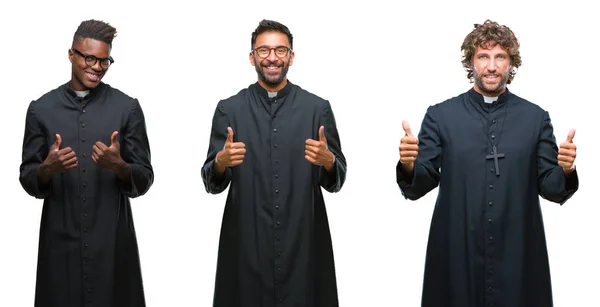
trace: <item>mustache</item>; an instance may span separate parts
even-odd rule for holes
[[[273,62],[268,60],[264,60],[261,62],[261,66],[266,67],[271,66],[280,67],[284,66],[284,65],[283,61],[275,61]]]

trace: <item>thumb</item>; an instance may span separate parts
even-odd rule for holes
[[[227,128],[228,132],[227,141],[225,142],[233,143],[233,138],[234,134],[232,128],[230,127]]]
[[[321,126],[319,129],[319,141],[323,142],[327,142],[324,132],[324,126]]]
[[[409,124],[408,121],[404,120],[402,122],[403,131],[404,130],[407,136],[412,137],[413,137],[413,135]]]
[[[572,143],[573,139],[575,135],[576,130],[574,129],[570,129],[570,130],[568,134],[567,139],[566,141],[570,143]]]
[[[60,148],[62,141],[61,136],[58,134],[55,135],[56,139],[55,143],[53,145],[54,149],[57,150]]]
[[[118,144],[117,138],[118,132],[119,131],[114,131],[111,136],[111,146],[114,146],[112,145]]]

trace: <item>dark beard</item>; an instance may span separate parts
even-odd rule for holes
[[[289,64],[287,65],[282,65],[282,68],[281,73],[278,78],[274,79],[273,78],[269,79],[266,75],[263,70],[262,62],[258,63],[256,59],[255,60],[255,69],[260,79],[265,83],[270,86],[274,87],[282,83],[286,76],[289,68]],[[275,64],[275,65],[279,66],[278,63],[271,62],[267,61],[267,67],[271,64]]]
[[[509,75],[508,71],[502,76],[500,81],[498,85],[495,89],[490,90],[486,88],[485,84],[483,81],[483,76],[480,76],[478,72],[475,70],[473,70],[475,83],[476,83],[479,89],[487,94],[492,94],[489,96],[492,96],[501,93],[504,89],[506,87]]]

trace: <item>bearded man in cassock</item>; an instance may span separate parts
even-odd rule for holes
[[[36,198],[44,199],[40,230],[35,307],[79,307],[83,306],[140,307],[145,305],[137,242],[129,199],[142,195],[150,189],[154,178],[144,116],[138,100],[129,96],[101,81],[114,61],[110,55],[116,29],[103,21],[88,20],[81,23],[75,32],[68,56],[72,66],[71,80],[30,103],[27,110],[20,173],[20,182],[25,191]]]
[[[438,196],[431,223],[425,267],[422,301],[424,307],[551,307],[552,299],[548,257],[539,197],[562,205],[578,190],[578,177],[574,165],[576,147],[573,142],[574,130],[566,134],[566,140],[557,147],[548,111],[514,94],[507,88],[521,63],[518,40],[509,28],[488,20],[482,24],[478,24],[462,43],[463,58],[462,63],[475,86],[464,93],[428,108],[417,138],[413,135],[408,123],[403,121],[405,136],[401,139],[400,160],[397,166],[397,182],[405,199],[417,200],[439,185]]]
[[[338,306],[337,290],[331,239],[322,191],[337,192],[342,188],[346,175],[346,160],[342,151],[333,111],[329,102],[290,82],[285,76],[294,59],[293,38],[287,27],[275,21],[263,20],[252,34],[249,61],[257,69],[258,81],[235,95],[218,102],[213,119],[207,158],[202,170],[202,176],[207,192],[217,194],[229,187],[222,223],[215,285],[214,306],[244,307],[297,306],[326,307]]]

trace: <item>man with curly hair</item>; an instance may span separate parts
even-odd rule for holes
[[[511,92],[507,89],[521,63],[518,40],[509,28],[488,20],[482,24],[478,24],[462,43],[463,65],[469,78],[475,85],[469,91],[428,108],[417,139],[413,134],[408,123],[403,121],[405,136],[401,139],[400,160],[397,166],[397,182],[404,197],[411,200],[417,200],[439,185],[439,192],[431,223],[427,252],[422,297],[422,307],[492,307],[551,307],[552,301],[549,265],[539,197],[563,205],[578,189],[578,177],[574,165],[576,147],[573,141],[575,130],[569,132],[564,142],[557,146],[548,112]]]
[[[152,185],[154,177],[144,116],[139,101],[100,81],[114,61],[110,54],[116,29],[105,22],[94,20],[82,21],[76,31],[68,55],[72,71],[71,80],[30,103],[27,111],[20,171],[20,182],[25,191],[32,196],[44,200],[40,226],[35,307],[91,307],[95,306],[118,307],[143,307],[145,303],[136,237],[129,199],[145,194]]]

